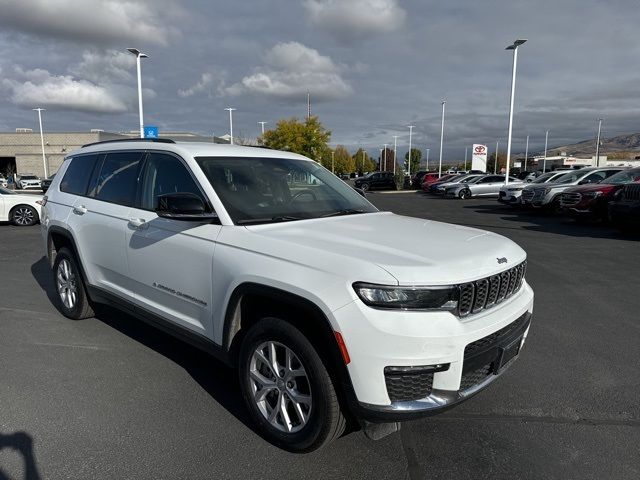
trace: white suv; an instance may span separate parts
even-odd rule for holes
[[[186,340],[238,368],[241,388],[249,412],[260,432],[274,444],[293,451],[311,451],[343,433],[347,420],[357,420],[372,439],[398,429],[400,421],[433,414],[468,399],[502,374],[518,354],[529,330],[534,294],[524,279],[526,253],[512,241],[490,232],[382,212],[320,164],[297,154],[257,148],[214,144],[135,140],[106,142],[85,146],[67,158],[45,196],[41,228],[63,315],[75,319],[92,316],[94,305],[107,302]],[[453,250],[455,257],[433,253]]]

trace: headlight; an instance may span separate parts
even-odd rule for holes
[[[582,194],[583,197],[586,198],[595,198],[600,196],[604,193],[601,191],[593,191],[591,192],[587,192]]]
[[[416,310],[455,310],[458,304],[459,292],[458,288],[454,286],[414,287],[404,287],[388,286],[359,283],[355,283],[353,287],[360,299],[366,304],[373,307],[393,309]]]

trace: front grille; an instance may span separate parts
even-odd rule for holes
[[[522,192],[522,198],[523,200],[528,202],[532,200],[534,196],[534,192],[533,189],[527,189],[525,188]]]
[[[495,306],[511,296],[519,290],[522,284],[526,268],[526,261],[514,267],[499,274],[472,282],[459,285],[459,296],[458,315],[463,318],[471,313],[476,313],[488,308]]]
[[[485,380],[488,376],[492,374],[492,363],[490,363],[472,371],[467,372],[462,375],[461,382],[459,390],[462,391],[466,390],[480,383]]]
[[[623,188],[622,199],[630,201],[640,201],[640,185],[625,185]]]
[[[571,206],[576,205],[581,202],[582,196],[580,193],[563,193],[561,197],[561,204],[563,207],[566,206]]]
[[[510,324],[497,331],[490,334],[480,339],[468,344],[465,348],[464,354],[464,358],[467,359],[471,357],[479,351],[485,350],[498,342],[505,337],[509,336],[511,333],[520,328],[528,321],[528,315],[523,315]]]
[[[425,398],[431,393],[434,373],[433,372],[425,373],[416,373],[390,374],[385,371],[385,381],[389,397],[392,402],[402,401],[419,400]]]

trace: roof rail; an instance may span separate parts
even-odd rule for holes
[[[117,139],[95,142],[83,145],[82,148],[97,145],[108,143],[129,142],[141,142],[164,143],[170,143],[172,144],[177,143],[173,140],[164,138],[130,138],[128,139]]]

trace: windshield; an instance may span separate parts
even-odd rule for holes
[[[5,189],[7,188],[0,187],[0,194],[7,195],[14,194],[16,193],[11,190]]]
[[[640,169],[629,170],[621,171],[613,175],[604,181],[603,183],[616,185],[629,183],[636,182],[640,182]]]
[[[37,177],[32,175],[26,175],[19,178],[22,180],[37,180]]]
[[[530,183],[545,183],[555,176],[560,177],[557,172],[548,172],[541,175],[537,178]]]
[[[284,158],[198,157],[196,159],[235,224],[254,224],[315,218],[337,215],[374,212],[378,210],[348,185],[316,162]]]

